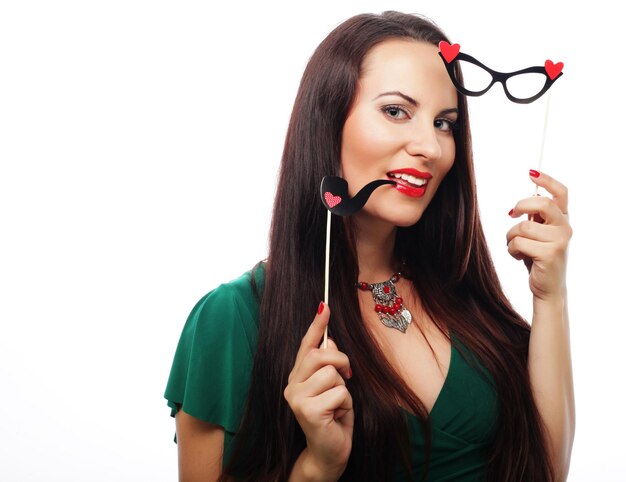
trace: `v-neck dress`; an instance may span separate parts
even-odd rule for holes
[[[258,334],[258,302],[251,286],[249,272],[233,281],[221,285],[203,297],[192,310],[183,329],[175,354],[165,393],[173,417],[181,407],[187,413],[197,418],[223,427],[225,431],[224,452],[224,464],[232,455],[233,441],[242,417],[250,381]],[[432,427],[432,448],[427,481],[484,481],[488,450],[495,437],[499,406],[493,379],[472,354],[453,334],[448,374],[429,416]],[[424,473],[426,444],[425,434],[417,417],[405,411],[410,435],[412,466],[415,480],[420,480]],[[403,466],[398,465],[393,481],[410,481]],[[264,279],[264,269],[257,269],[255,275],[258,288],[262,290]]]

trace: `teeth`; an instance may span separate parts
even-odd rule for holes
[[[410,183],[418,186],[422,186],[426,184],[427,180],[422,178],[418,178],[408,174],[402,173],[390,173],[391,177],[402,179]]]

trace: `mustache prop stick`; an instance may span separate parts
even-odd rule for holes
[[[370,196],[376,188],[385,185],[396,185],[396,181],[386,180],[376,180],[371,182],[366,185],[351,199],[348,192],[348,184],[346,180],[337,176],[325,176],[322,180],[320,188],[321,199],[327,210],[326,243],[325,248],[325,272],[324,303],[328,305],[329,285],[330,239],[331,235],[331,214],[335,214],[341,216],[349,216],[354,214],[363,208]],[[328,327],[326,327],[323,340],[323,348],[327,348],[328,331]]]

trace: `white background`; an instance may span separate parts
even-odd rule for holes
[[[264,257],[276,175],[291,108],[302,71],[315,46],[338,24],[354,14],[392,9],[431,16],[466,53],[503,72],[543,63],[546,58],[565,63],[564,75],[553,87],[543,169],[569,185],[571,221],[575,231],[570,248],[569,291],[577,412],[577,430],[569,481],[626,481],[623,472],[623,356],[624,344],[622,222],[626,208],[621,195],[624,181],[624,118],[622,22],[607,1],[595,1],[585,8],[545,2],[390,1],[232,2],[227,6],[207,2],[139,1],[15,1],[0,4],[0,477],[1,481],[169,481],[177,479],[174,425],[162,396],[180,331],[192,305],[210,289],[237,276]],[[531,315],[526,269],[506,254],[505,233],[515,222],[506,215],[518,199],[534,194],[526,171],[538,167],[546,97],[528,106],[509,103],[498,85],[484,97],[470,100],[481,211],[490,246],[507,293],[524,316]]]

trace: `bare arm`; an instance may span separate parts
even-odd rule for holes
[[[175,416],[178,447],[179,477],[179,482],[215,482],[221,474],[224,440],[224,429],[219,426],[202,421],[180,410]],[[301,454],[292,469],[289,480],[301,482],[335,480],[327,477],[323,470],[317,466],[306,449]]]
[[[224,442],[224,429],[220,426],[205,422],[179,410],[175,417],[178,449],[179,482],[213,482],[217,480],[221,473]]]
[[[550,301],[535,300],[529,351],[529,372],[534,398],[547,429],[557,480],[562,481],[566,480],[568,474],[575,429],[575,411],[568,317],[566,295],[561,298]]]
[[[515,218],[527,213],[530,219],[514,226],[507,235],[510,254],[517,259],[523,259],[529,269],[529,283],[533,296],[533,317],[529,348],[528,370],[534,399],[547,430],[548,446],[558,482],[566,480],[568,474],[575,429],[575,410],[567,302],[566,276],[567,248],[572,234],[568,214],[568,194],[565,186],[546,174],[530,171],[531,179],[538,185],[545,188],[553,197],[535,196],[519,201],[510,214]]]

